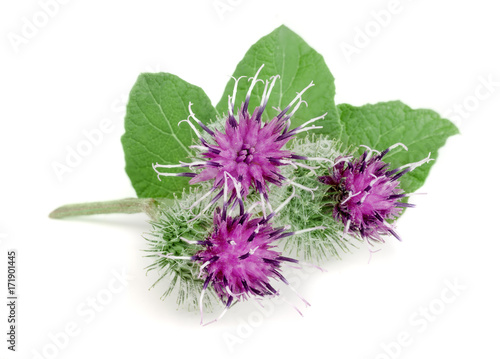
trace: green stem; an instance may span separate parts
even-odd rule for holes
[[[58,219],[74,216],[82,216],[98,214],[125,213],[125,214],[140,213],[144,212],[152,218],[156,217],[158,205],[160,200],[152,198],[127,198],[118,200],[99,202],[94,202],[64,205],[56,209],[49,214],[49,218]]]

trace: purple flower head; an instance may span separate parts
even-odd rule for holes
[[[169,255],[164,256],[171,259],[187,259],[200,264],[199,278],[205,279],[199,303],[202,323],[203,325],[203,297],[210,284],[217,295],[225,304],[225,308],[220,316],[209,324],[220,319],[235,300],[244,300],[254,297],[271,297],[280,294],[271,284],[271,280],[277,280],[290,285],[281,272],[282,262],[300,263],[295,259],[286,257],[275,247],[280,239],[293,235],[325,228],[315,227],[294,232],[288,231],[291,226],[274,227],[270,221],[278,212],[285,205],[294,197],[295,193],[273,212],[267,216],[252,218],[252,213],[245,211],[239,190],[241,185],[226,172],[224,194],[225,200],[222,208],[217,206],[213,218],[213,228],[204,240],[192,241],[182,238],[189,243],[198,245],[202,248],[191,257],[176,257]],[[227,200],[228,176],[232,181],[237,192],[238,202],[234,201],[231,206]],[[230,213],[239,202],[239,214],[234,216]],[[307,301],[298,295],[308,305]]]
[[[202,275],[205,279],[205,284],[211,283],[219,297],[225,301],[235,297],[246,298],[251,295],[256,296],[276,295],[277,291],[269,284],[272,278],[287,282],[280,272],[281,261],[285,258],[275,249],[275,245],[278,240],[293,234],[293,232],[285,232],[286,227],[274,228],[271,223],[262,218],[254,218],[248,213],[241,213],[237,216],[229,216],[224,209],[217,207],[214,214],[213,231],[206,240],[200,244],[205,247],[194,256],[194,260],[201,263]]]
[[[258,80],[258,75],[263,65],[253,78],[245,100],[236,117],[234,113],[234,104],[238,82],[241,78],[236,80],[233,95],[229,96],[228,111],[224,131],[211,130],[196,118],[189,105],[190,115],[186,121],[192,128],[198,136],[200,144],[194,147],[202,151],[201,155],[204,161],[174,165],[166,165],[152,164],[158,176],[191,176],[190,185],[206,181],[213,181],[212,191],[219,189],[221,194],[224,183],[224,173],[228,173],[241,184],[241,194],[245,199],[252,187],[267,200],[270,183],[279,186],[287,179],[280,173],[280,167],[305,158],[283,148],[287,142],[297,134],[311,129],[321,128],[321,126],[308,126],[313,122],[324,118],[326,114],[311,120],[292,130],[289,129],[290,119],[302,103],[301,96],[309,88],[313,86],[312,82],[283,110],[268,122],[262,121],[262,115],[265,109],[272,90],[279,76],[274,76],[265,81],[265,86],[260,105],[251,114],[248,108],[252,91]],[[198,173],[187,172],[174,174],[159,172],[157,168],[171,168],[174,167],[187,167],[202,170]],[[209,136],[210,141],[205,140],[189,120],[191,117]],[[232,200],[236,198],[235,188],[229,183]]]
[[[341,156],[336,159],[332,169],[332,175],[319,177],[319,181],[331,187],[334,202],[333,217],[344,224],[345,232],[355,236],[360,235],[362,239],[384,242],[382,235],[391,234],[399,240],[400,238],[389,221],[398,217],[404,207],[413,207],[413,204],[401,202],[402,198],[409,196],[399,186],[399,179],[405,174],[419,166],[430,161],[429,156],[421,161],[403,166],[392,170],[388,170],[389,164],[381,160],[390,150],[398,146],[406,147],[401,144],[396,144],[381,152],[369,149],[358,158],[353,160],[351,157]],[[372,157],[373,152],[378,153]]]

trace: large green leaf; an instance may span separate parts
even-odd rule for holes
[[[122,142],[125,154],[126,166],[126,171],[139,198],[144,197],[165,197],[172,198],[174,193],[180,193],[188,184],[188,178],[182,177],[162,177],[161,183],[152,167],[152,163],[169,164],[178,164],[180,160],[189,162],[189,158],[194,154],[189,146],[193,144],[194,132],[185,122],[178,126],[179,121],[186,119],[189,114],[188,106],[191,101],[193,104],[192,108],[198,119],[205,123],[215,120],[216,114],[209,99],[201,88],[188,83],[174,75],[166,73],[147,73],[140,75],[130,94],[125,121],[125,133],[122,138]],[[186,172],[179,168],[177,172]]]
[[[437,159],[439,148],[445,144],[447,138],[458,133],[457,127],[447,119],[443,119],[435,111],[423,109],[413,109],[399,101],[392,101],[356,107],[346,104],[342,104],[338,106],[343,129],[341,139],[345,147],[365,145],[377,150],[381,151],[396,143],[404,143],[408,148],[408,152],[400,147],[393,150],[384,157],[385,161],[391,163],[391,167],[395,168],[405,164],[418,161],[426,157],[430,152],[432,158]],[[422,186],[434,161],[417,168],[401,178],[401,187],[410,194]],[[358,149],[359,155],[364,149]]]
[[[279,74],[280,78],[275,86],[263,115],[263,119],[270,119],[278,113],[273,107],[283,110],[297,94],[313,81],[315,85],[306,92],[302,98],[309,106],[302,105],[293,117],[291,129],[313,118],[317,117],[328,111],[328,114],[324,120],[315,123],[324,128],[310,132],[329,134],[336,138],[340,136],[339,116],[334,101],[335,90],[334,79],[322,56],[308,45],[303,39],[285,26],[281,26],[268,35],[263,37],[251,47],[237,66],[232,77],[237,78],[243,76],[252,77],[263,63],[265,65],[259,76],[260,80]],[[216,108],[219,114],[228,114],[228,96],[233,94],[234,80],[230,80],[226,86],[224,93]],[[238,90],[234,107],[239,107],[243,102],[250,84],[245,78],[238,82]],[[253,91],[249,107],[251,111],[260,104],[264,85],[259,82]]]

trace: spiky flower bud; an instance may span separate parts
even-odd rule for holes
[[[289,227],[274,228],[269,220],[273,216],[252,218],[251,214],[247,212],[241,212],[236,216],[229,216],[225,210],[218,207],[214,212],[213,230],[206,239],[197,243],[204,248],[190,258],[200,265],[200,277],[204,278],[203,291],[207,289],[210,284],[218,296],[226,305],[225,311],[215,320],[220,319],[235,300],[244,300],[254,297],[271,297],[280,294],[273,286],[270,281],[277,280],[289,284],[281,272],[282,262],[298,263],[298,260],[283,256],[281,252],[276,246],[280,239],[293,235],[295,233],[287,231]],[[201,304],[203,298],[203,292],[200,301],[200,311],[203,319],[203,314]]]
[[[403,144],[396,144],[381,152],[369,149],[358,158],[353,159],[349,156],[341,156],[337,157],[329,175],[319,177],[319,181],[327,185],[331,186],[330,191],[333,208],[332,214],[335,219],[343,223],[345,227],[345,232],[355,236],[360,235],[363,239],[384,242],[383,236],[390,234],[400,240],[399,236],[390,222],[399,216],[403,207],[413,207],[414,205],[400,201],[407,196],[400,187],[399,179],[405,174],[425,163],[432,160],[428,157],[416,163],[408,164],[389,171],[389,163],[385,163],[382,158],[391,150],[398,146],[402,146],[407,149]]]
[[[265,109],[272,90],[279,76],[277,75],[266,81],[261,103],[251,114],[248,108],[252,91],[257,82],[262,80],[258,79],[258,75],[263,65],[254,76],[244,102],[235,116],[234,109],[237,85],[240,79],[236,80],[233,95],[229,96],[228,111],[223,130],[212,130],[196,118],[189,105],[190,116],[181,122],[187,122],[198,136],[200,143],[194,147],[200,150],[202,161],[175,165],[165,165],[153,164],[153,168],[159,176],[181,176],[192,177],[189,184],[194,184],[207,181],[213,181],[212,191],[220,189],[217,199],[222,195],[224,184],[224,174],[228,173],[241,184],[241,196],[246,198],[252,187],[268,201],[269,184],[280,186],[286,179],[281,173],[280,167],[291,164],[297,160],[303,160],[303,157],[283,148],[295,135],[308,130],[322,128],[311,123],[325,118],[326,114],[310,120],[295,129],[290,130],[290,119],[303,102],[300,97],[309,88],[315,85],[312,82],[296,96],[289,105],[268,122],[262,121],[262,115]],[[175,167],[188,167],[192,169],[202,169],[200,173],[188,172],[174,174],[172,173],[159,172],[158,168],[172,168]],[[209,136],[207,140],[200,134],[194,125],[189,121],[191,117]],[[236,191],[230,182],[229,188],[233,201],[236,197]]]
[[[231,300],[236,296],[241,299],[245,299],[251,296],[275,295],[276,291],[270,283],[270,279],[277,279],[286,282],[280,271],[281,262],[285,260],[296,262],[298,261],[282,257],[280,251],[275,249],[277,241],[293,234],[293,232],[286,232],[286,227],[274,228],[266,218],[259,217],[251,219],[251,213],[242,213],[234,217],[227,215],[226,211],[218,207],[214,213],[213,230],[207,239],[198,243],[205,248],[196,253],[192,259],[200,263],[206,283],[211,282],[218,296],[223,300]]]
[[[161,259],[155,263],[156,267],[165,260],[177,277],[182,266],[176,266],[176,262],[191,263],[184,271],[196,268],[199,273],[192,273],[192,278],[202,282],[199,305],[203,325],[203,299],[207,290],[211,289],[225,304],[225,309],[215,321],[222,317],[234,301],[240,301],[255,297],[277,296],[280,292],[271,285],[272,280],[277,280],[290,285],[281,272],[282,264],[288,262],[297,264],[299,260],[283,256],[277,245],[281,239],[325,228],[317,227],[288,232],[291,226],[274,227],[271,221],[288,202],[294,197],[294,193],[272,212],[268,215],[252,215],[251,211],[259,206],[260,202],[255,203],[248,211],[245,210],[240,191],[241,185],[229,174],[225,172],[224,199],[223,206],[215,208],[212,225],[207,229],[206,215],[196,221],[203,221],[204,230],[193,238],[184,238],[183,233],[195,233],[190,220],[181,225],[176,237],[171,236],[160,246],[155,243],[154,253]],[[237,193],[238,201],[228,202],[228,184],[231,180]],[[232,215],[232,212],[239,203],[239,215]],[[169,251],[177,247],[177,252]],[[308,305],[307,301],[301,299]]]

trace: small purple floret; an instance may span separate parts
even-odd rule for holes
[[[233,217],[226,214],[226,210],[218,207],[214,214],[214,229],[207,239],[201,243],[204,248],[196,253],[193,259],[201,264],[202,268],[201,274],[207,285],[211,284],[222,301],[227,302],[234,299],[246,299],[252,296],[274,296],[277,292],[271,284],[271,279],[280,280],[287,283],[285,279],[280,272],[281,261],[297,261],[282,256],[280,252],[274,249],[277,241],[289,233],[284,227],[278,228],[273,228],[269,221],[259,218],[251,218],[250,214],[246,213]]]
[[[382,161],[383,156],[400,143],[382,152],[378,153],[372,158],[373,150],[366,151],[358,158],[353,160],[349,157],[342,156],[337,158],[333,167],[331,175],[319,177],[320,182],[330,186],[333,194],[333,217],[344,224],[345,232],[355,236],[359,235],[362,239],[384,242],[382,236],[390,234],[400,240],[392,225],[388,222],[398,217],[401,213],[403,207],[412,207],[414,206],[400,201],[407,196],[399,186],[399,180],[401,176],[424,163],[429,162],[430,158],[392,170],[388,170],[389,164]]]
[[[314,85],[312,82],[306,87],[278,114],[269,121],[263,121],[262,117],[272,90],[279,76],[277,75],[266,81],[260,104],[251,114],[248,108],[252,91],[258,81],[264,81],[257,78],[263,64],[253,78],[244,102],[236,116],[234,112],[235,100],[239,79],[236,80],[233,95],[228,97],[228,111],[223,132],[209,129],[206,125],[196,118],[189,103],[189,118],[180,122],[187,122],[196,134],[200,143],[194,147],[200,150],[204,161],[171,165],[152,164],[159,180],[161,176],[178,176],[191,177],[190,184],[194,184],[207,181],[213,181],[212,191],[218,190],[222,191],[225,184],[225,174],[227,173],[237,180],[241,185],[240,195],[245,199],[252,188],[268,201],[269,184],[281,186],[286,179],[281,173],[280,167],[285,165],[294,164],[296,160],[303,160],[307,158],[284,149],[285,145],[298,134],[309,130],[323,128],[312,124],[317,121],[325,118],[326,114],[312,119],[293,129],[290,129],[291,118],[304,101],[300,98],[306,90]],[[202,172],[192,173],[188,172],[176,173],[160,172],[159,168],[175,168],[178,167],[188,167],[192,169],[200,169]],[[190,120],[194,120],[211,140],[204,139]],[[232,199],[236,199],[236,193],[233,183],[229,183],[229,190]]]
[[[208,160],[202,171],[189,181],[193,184],[205,181],[214,180],[214,187],[224,187],[224,173],[227,172],[242,184],[241,196],[246,197],[252,187],[267,196],[269,182],[281,186],[280,166],[285,165],[280,160],[291,159],[292,153],[281,148],[293,137],[291,136],[284,139],[279,139],[286,124],[286,120],[275,117],[269,122],[263,124],[259,115],[259,106],[252,115],[241,109],[238,116],[239,122],[230,116],[226,122],[224,134],[216,130],[213,134],[213,139],[216,144],[204,143],[208,150],[201,154]],[[230,187],[231,192],[235,189]]]

